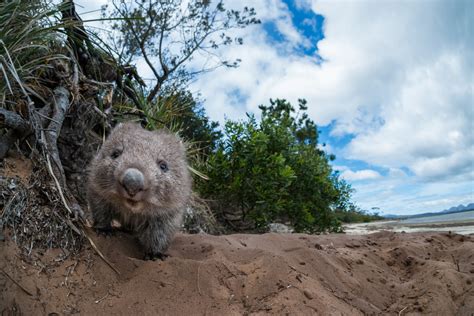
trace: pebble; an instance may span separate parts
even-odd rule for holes
[[[306,297],[311,300],[311,299],[315,298],[313,296],[308,290],[304,290],[303,292]]]

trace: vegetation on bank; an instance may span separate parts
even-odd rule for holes
[[[378,213],[372,214],[364,210],[356,209],[346,211],[336,210],[335,213],[336,218],[343,223],[364,223],[381,220],[385,219],[384,217],[377,214]]]
[[[261,118],[258,122],[254,115],[249,114],[246,121],[227,121],[224,128],[224,136],[218,140],[216,150],[209,155],[205,170],[211,181],[198,181],[197,188],[201,195],[212,200],[211,206],[219,218],[235,227],[253,227],[264,230],[272,222],[288,223],[298,232],[340,231],[340,223],[335,215],[335,210],[348,211],[351,187],[337,176],[329,164],[330,157],[323,151],[318,148],[318,132],[316,126],[306,113],[307,108],[306,101],[300,99],[298,111],[286,100],[271,100],[268,106],[260,105]]]
[[[280,222],[292,225],[297,232],[341,232],[341,222],[376,219],[359,210],[351,200],[352,189],[332,168],[330,162],[336,158],[319,149],[317,125],[308,117],[306,101],[300,99],[297,109],[285,100],[270,100],[269,105],[261,105],[259,119],[250,113],[244,121],[229,120],[222,127],[209,119],[203,108],[204,103],[186,90],[190,80],[198,80],[199,74],[220,67],[238,67],[239,61],[224,60],[217,50],[232,45],[240,45],[245,39],[229,37],[229,31],[260,23],[251,7],[238,11],[226,9],[223,2],[193,1],[185,5],[179,0],[126,2],[114,0],[102,11],[113,32],[108,40],[86,28],[75,10],[74,3],[67,0],[57,5],[44,1],[11,0],[0,3],[0,136],[0,158],[4,158],[9,151],[20,150],[34,161],[36,174],[34,187],[43,189],[48,199],[34,199],[41,207],[34,211],[41,215],[41,224],[25,222],[33,199],[27,197],[15,206],[15,194],[9,192],[10,201],[4,205],[2,225],[12,225],[28,232],[28,225],[51,228],[48,218],[54,217],[57,228],[59,218],[70,236],[84,236],[84,170],[105,136],[118,121],[137,120],[150,129],[167,128],[180,134],[188,143],[191,167],[195,174],[195,193],[186,222],[190,231],[217,231],[211,226],[220,226],[226,231],[265,231],[269,223]],[[147,84],[138,74],[133,64],[142,57],[151,68],[156,78]],[[197,53],[207,55],[212,62],[196,69],[191,63]],[[50,239],[47,245],[56,245]]]

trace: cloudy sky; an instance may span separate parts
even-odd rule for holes
[[[258,105],[268,103],[269,98],[284,98],[297,104],[297,98],[305,98],[308,102],[310,116],[319,125],[321,142],[326,143],[325,151],[337,155],[333,165],[356,190],[353,198],[364,209],[380,208],[384,214],[410,214],[428,211],[439,211],[455,205],[474,202],[474,1],[443,1],[431,0],[397,1],[244,0],[225,1],[227,7],[240,8],[247,6],[255,8],[262,23],[239,32],[244,38],[244,45],[222,52],[226,57],[243,59],[238,69],[220,69],[200,77],[191,87],[193,91],[201,93],[207,113],[212,119],[224,122],[225,118],[238,119],[244,118],[246,112],[258,113]],[[76,2],[84,6],[77,11],[82,12],[93,10],[101,1],[82,0]],[[140,72],[147,78],[149,70],[139,64]]]

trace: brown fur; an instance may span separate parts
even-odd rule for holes
[[[146,255],[153,258],[162,256],[168,247],[175,232],[180,226],[184,209],[191,193],[191,179],[187,166],[185,149],[182,143],[175,135],[163,130],[153,132],[145,130],[137,124],[125,123],[115,127],[90,165],[88,172],[87,195],[89,206],[92,212],[95,227],[100,230],[111,230],[111,220],[116,219],[125,227],[135,232],[145,251]],[[132,168],[144,174],[140,182],[141,190],[133,196],[129,194],[123,176]],[[159,166],[163,167],[163,161],[166,166],[164,170]]]

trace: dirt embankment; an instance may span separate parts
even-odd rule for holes
[[[472,315],[474,308],[474,236],[433,233],[408,234],[384,232],[365,236],[332,235],[324,236],[312,236],[301,234],[230,235],[226,236],[192,235],[177,235],[169,251],[170,257],[163,261],[143,261],[136,243],[128,234],[119,233],[111,237],[96,237],[97,244],[120,272],[119,276],[90,249],[85,249],[77,258],[54,263],[59,251],[53,250],[28,262],[21,259],[13,242],[8,240],[1,242],[0,305],[4,312],[20,311],[24,315],[79,313],[85,315],[101,314],[106,315],[211,315],[278,314],[306,315],[315,314],[347,315],[370,314],[404,314]]]

